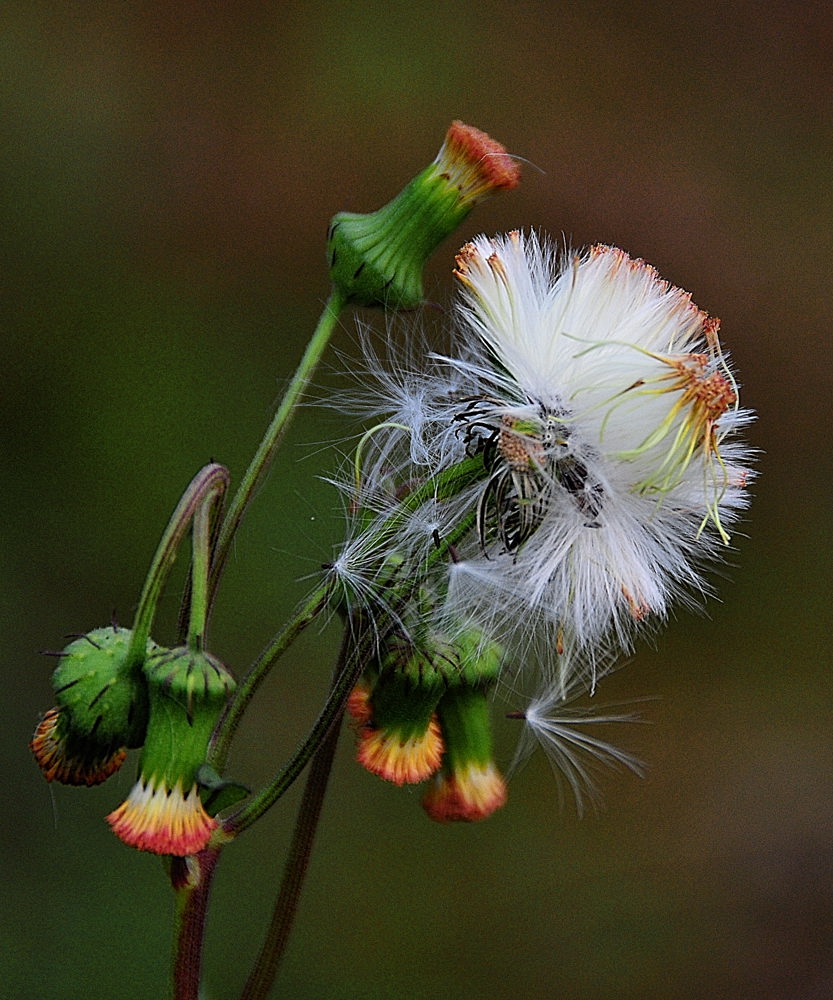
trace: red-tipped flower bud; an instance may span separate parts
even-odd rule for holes
[[[399,195],[377,211],[369,214],[339,213],[331,221],[328,237],[328,256],[332,281],[345,295],[348,301],[368,306],[405,309],[418,307],[424,301],[422,273],[426,261],[442,240],[459,225],[477,203],[494,193],[516,187],[520,177],[519,165],[500,144],[477,129],[455,120],[448,130],[445,141],[433,163],[409,183]]]
[[[445,672],[454,664],[446,658],[444,650],[437,642],[419,649],[405,640],[391,639],[379,666],[379,671],[371,691],[366,684],[359,685],[351,696],[348,708],[357,724],[358,738],[357,760],[369,771],[398,785],[420,783],[440,767],[443,745],[434,710],[446,687]]]
[[[442,822],[457,821],[474,821],[486,818],[505,804],[507,797],[506,783],[492,760],[492,737],[488,693],[497,678],[503,654],[499,645],[485,639],[477,630],[471,629],[461,634],[456,643],[460,667],[455,681],[437,705],[437,714],[446,748],[442,771],[435,776],[423,798],[423,807],[432,819]]]
[[[438,715],[446,746],[446,752],[442,770],[428,787],[422,803],[427,815],[439,822],[460,821],[474,821],[486,818],[505,804],[507,797],[506,784],[493,762],[489,707],[487,695],[484,689],[462,686],[449,691],[438,707]]]
[[[60,654],[60,662],[53,675],[52,681],[58,705],[47,713],[38,726],[31,744],[32,751],[47,780],[74,785],[94,785],[102,782],[119,768],[129,748],[141,745],[144,737],[148,714],[147,688],[142,671],[143,659],[135,660],[130,653],[132,631],[114,626],[94,630],[75,640]],[[144,654],[150,655],[159,648],[149,639]]]
[[[150,705],[147,732],[139,767],[140,775],[126,801],[106,818],[115,832],[129,846],[163,855],[187,856],[204,849],[218,823],[205,811],[196,774],[205,761],[209,739],[234,684],[231,675],[215,658],[205,653],[182,648],[163,652],[149,661],[146,671]]]

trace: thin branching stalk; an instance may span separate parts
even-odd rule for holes
[[[262,947],[241,995],[241,1000],[265,1000],[274,984],[292,929],[311,855],[340,733],[339,721],[335,721],[313,757],[298,814],[280,888]],[[338,662],[334,674],[334,680],[343,673],[352,631],[346,627]]]
[[[222,839],[232,839],[252,825],[283,795],[313,758],[316,762],[311,771],[299,815],[292,849],[268,934],[246,989],[253,1000],[268,995],[288,939],[306,871],[346,701],[382,636],[393,626],[394,616],[388,611],[380,611],[372,629],[357,637],[348,622],[344,642],[327,701],[304,741],[271,782],[222,822]],[[233,736],[249,702],[276,662],[308,625],[328,606],[334,585],[330,579],[320,585],[260,655],[236,691],[215,732],[207,761],[220,772],[224,769]],[[456,467],[423,484],[402,500],[400,508],[379,530],[379,542],[393,536],[402,519],[430,498],[447,499],[484,474],[481,457],[465,459]],[[178,918],[179,933],[175,965],[187,982],[196,961],[188,958],[182,949],[201,950],[208,892],[219,855],[219,845],[211,856],[211,864],[200,873],[200,885],[189,892]],[[451,538],[440,545],[432,558],[446,558]],[[175,994],[175,1000],[192,1000],[191,993]],[[470,530],[472,524],[467,520],[460,533]]]
[[[220,852],[220,848],[209,848],[190,859],[172,859],[176,865],[192,865],[191,884],[176,889],[176,909],[175,913],[171,991],[172,1000],[199,1000],[201,979],[204,938],[208,901],[214,873]]]
[[[306,389],[335,329],[340,314],[346,304],[344,294],[334,287],[324,308],[314,333],[278,407],[276,412],[230,503],[220,529],[216,547],[209,590],[209,615],[213,606],[217,589],[234,536],[257,488],[263,480],[277,451],[300,399]]]
[[[294,615],[261,653],[237,688],[220,721],[209,746],[208,763],[220,773],[224,769],[232,740],[244,712],[255,693],[276,662],[306,628],[326,607],[331,593],[331,584],[326,582],[315,590],[311,596],[299,606]]]
[[[334,681],[324,706],[307,736],[298,747],[292,757],[267,785],[224,821],[222,825],[226,837],[233,837],[241,833],[264,814],[286,791],[302,772],[332,727],[341,717],[349,695],[365,667],[370,650],[375,646],[376,636],[368,636],[366,640],[354,651]]]
[[[200,504],[195,512],[192,524],[192,558],[187,639],[189,648],[195,652],[201,652],[204,648],[208,606],[208,587],[211,553],[211,513],[206,504]]]

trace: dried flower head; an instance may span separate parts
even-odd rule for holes
[[[543,635],[545,643],[564,640],[591,660],[607,659],[607,644],[627,650],[637,629],[663,619],[675,598],[696,603],[709,589],[702,569],[727,546],[731,526],[747,502],[750,453],[737,434],[751,417],[739,407],[738,386],[718,339],[718,321],[693,305],[690,295],[662,280],[651,266],[613,247],[595,246],[584,252],[559,254],[538,237],[514,232],[492,239],[479,237],[459,251],[456,271],[461,293],[453,350],[422,363],[380,372],[378,420],[365,466],[378,496],[382,470],[390,484],[440,483],[467,460],[480,459],[481,474],[451,493],[437,489],[398,526],[394,545],[406,564],[424,560],[438,540],[454,538],[453,557],[446,566],[445,609],[450,618],[475,620],[485,632],[512,644],[522,657]],[[378,505],[378,516],[392,518],[398,493],[389,486],[387,513]],[[372,352],[365,361],[368,371],[378,366]]]

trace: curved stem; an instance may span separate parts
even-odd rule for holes
[[[203,649],[207,624],[208,598],[208,586],[211,552],[211,512],[207,504],[203,503],[195,511],[192,524],[192,560],[189,595],[187,640],[189,648],[195,653]]]
[[[340,733],[340,725],[336,722],[330,729],[313,757],[298,814],[279,892],[274,907],[270,924],[256,962],[242,992],[240,1000],[265,1000],[274,982],[291,933],[311,855]],[[349,640],[349,632],[346,628],[333,680],[343,672]]]
[[[200,470],[186,489],[172,515],[158,546],[146,578],[135,617],[128,657],[138,662],[144,659],[147,642],[160,595],[175,560],[180,543],[196,511],[208,500],[212,504],[219,504],[228,485],[229,479],[228,471],[221,465],[213,462]]]
[[[225,565],[233,538],[257,488],[262,481],[280,444],[300,398],[307,386],[333,333],[339,316],[346,303],[345,294],[333,288],[312,337],[272,420],[230,504],[220,529],[213,562],[209,592],[209,615],[213,605],[219,581]]]

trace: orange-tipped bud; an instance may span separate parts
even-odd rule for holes
[[[132,651],[133,632],[111,625],[77,637],[58,655],[59,661],[52,678],[57,705],[46,713],[37,728],[29,747],[47,780],[78,786],[98,785],[119,769],[125,758],[127,749],[142,745],[147,721],[147,692],[142,670],[145,657],[153,655],[159,647],[148,639],[144,650]]]
[[[425,780],[437,771],[440,765],[443,751],[443,742],[437,718],[432,715],[426,730],[406,736],[400,729],[375,729],[366,725],[360,730],[357,759],[368,771],[398,785],[419,783]]]
[[[493,762],[489,704],[487,692],[488,684],[480,683],[473,685],[463,683],[448,690],[437,706],[437,713],[446,747],[442,771],[426,791],[423,806],[430,817],[441,822],[482,820],[505,804],[507,797],[506,783]]]
[[[371,692],[369,687],[365,682],[360,682],[352,690],[347,700],[346,711],[355,726],[359,727],[367,726],[372,720]]]
[[[415,308],[424,302],[422,274],[425,263],[441,241],[459,225],[477,203],[494,193],[514,188],[520,181],[520,167],[503,146],[478,129],[455,120],[450,127],[438,156],[391,201],[373,213],[365,214],[342,212],[332,218],[328,235],[328,256],[332,281],[348,301],[368,306],[404,309]]]
[[[217,826],[217,821],[207,814],[202,804],[197,785],[193,785],[185,794],[180,783],[169,789],[163,782],[157,783],[152,779],[146,783],[141,780],[136,783],[127,799],[115,810],[107,816],[108,823],[123,842],[137,849],[164,855],[186,856],[197,853],[205,847],[212,832]]]
[[[99,744],[68,733],[64,720],[64,711],[60,708],[51,708],[43,717],[37,727],[30,746],[37,763],[47,781],[57,781],[64,784],[79,786],[93,786],[101,783],[120,768],[126,757],[126,748],[104,748]]]
[[[106,818],[114,832],[129,846],[154,853],[181,856],[196,853],[206,847],[217,822],[208,814],[201,798],[200,772],[205,762],[210,735],[234,686],[234,680],[222,664],[208,653],[184,647],[160,652],[151,658],[145,669],[149,694],[149,715],[146,737],[139,766],[139,778],[125,802]]]
[[[422,801],[423,807],[431,819],[440,822],[465,821],[469,822],[485,819],[507,802],[507,789],[505,781],[492,762],[483,765],[472,763],[455,772],[438,774],[427,790]]]

